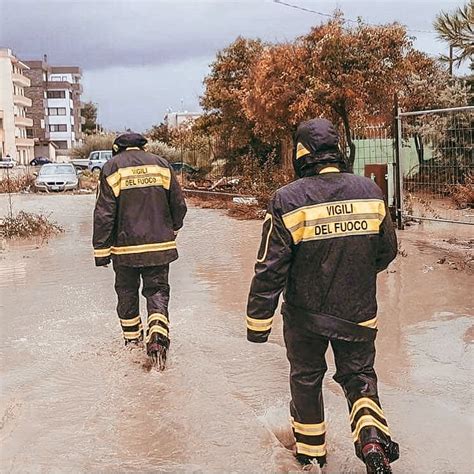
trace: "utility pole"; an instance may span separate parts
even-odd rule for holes
[[[454,49],[453,45],[450,45],[449,48],[449,74],[451,78],[453,75],[453,63]]]

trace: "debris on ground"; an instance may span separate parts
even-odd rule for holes
[[[264,218],[265,214],[265,210],[259,205],[250,205],[236,204],[232,201],[220,199],[201,199],[195,196],[187,198],[187,202],[196,207],[204,209],[218,209],[227,210],[228,215],[239,220],[260,220]]]
[[[79,192],[95,191],[97,187],[99,178],[99,173],[94,172],[87,170],[81,173],[79,177]]]
[[[55,222],[50,220],[48,216],[41,214],[31,213],[23,211],[19,211],[17,215],[13,216],[7,216],[0,220],[0,234],[5,238],[18,238],[41,237],[42,239],[46,239],[50,236],[64,232],[64,230],[60,225]]]

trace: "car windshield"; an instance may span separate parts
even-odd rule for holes
[[[45,176],[50,175],[65,174],[69,174],[73,175],[76,174],[75,171],[74,167],[73,167],[69,165],[55,165],[51,166],[44,166],[40,171],[40,175]]]

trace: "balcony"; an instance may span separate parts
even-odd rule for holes
[[[34,147],[34,139],[26,138],[16,138],[15,141],[16,146],[21,147]]]
[[[31,107],[32,105],[32,100],[29,98],[24,96],[18,95],[13,95],[13,101],[15,105],[17,105],[25,107]]]
[[[17,116],[15,116],[14,119],[15,126],[20,127],[32,127],[33,125],[33,119],[25,117]]]
[[[24,87],[30,87],[31,83],[30,79],[25,76],[21,74],[16,73],[12,73],[12,81],[19,86]]]

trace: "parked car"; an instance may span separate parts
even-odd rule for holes
[[[35,188],[40,191],[61,191],[74,190],[78,188],[79,181],[76,169],[72,164],[66,163],[56,164],[52,163],[43,165],[40,170],[35,181]]]
[[[98,150],[90,153],[87,158],[74,159],[70,162],[78,169],[88,169],[92,171],[101,171],[102,167],[112,156],[112,150]]]
[[[15,160],[9,156],[5,156],[7,157],[2,157],[0,160],[0,168],[13,168],[17,164]]]
[[[52,163],[50,162],[52,161],[45,157],[37,157],[30,161],[30,166],[43,166],[41,165]]]
[[[195,176],[199,175],[199,169],[198,169],[187,163],[183,162],[177,162],[173,163],[170,163],[170,165],[175,172],[176,173],[183,173],[191,177],[191,176]]]
[[[88,169],[93,172],[97,172],[100,171],[105,163],[112,158],[112,151],[108,150],[102,150],[98,151],[90,152],[89,158]]]

